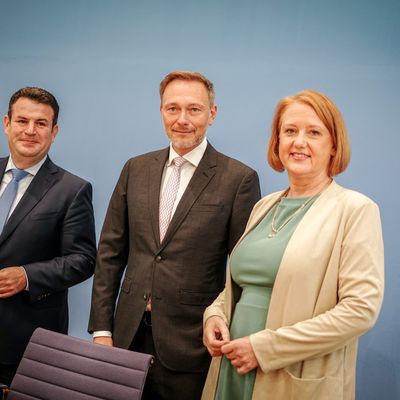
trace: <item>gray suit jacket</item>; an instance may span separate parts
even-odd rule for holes
[[[101,235],[94,281],[89,331],[104,330],[112,331],[115,346],[129,348],[137,330],[150,295],[152,299],[152,318],[154,343],[161,362],[171,370],[192,372],[205,371],[208,367],[210,359],[202,343],[202,317],[204,310],[216,297],[223,288],[226,269],[227,256],[241,235],[253,206],[261,198],[257,173],[243,164],[218,152],[209,143],[206,151],[177,207],[163,242],[159,242],[159,202],[162,174],[169,152],[169,148],[136,157],[126,162],[111,199]],[[121,285],[124,270],[125,275]]]
[[[48,157],[31,183],[7,222],[0,236],[0,269],[10,266],[24,266],[29,280],[29,291],[24,291],[5,299],[0,299],[0,364],[17,364],[20,360],[31,335],[36,328],[40,327],[64,333],[68,331],[68,306],[67,302],[68,288],[90,277],[93,272],[96,253],[95,230],[92,203],[92,187],[89,183],[57,166]],[[8,159],[3,157],[0,161],[0,178],[4,173]]]

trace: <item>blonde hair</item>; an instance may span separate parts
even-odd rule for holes
[[[285,97],[279,101],[276,107],[271,127],[271,135],[269,141],[267,153],[268,162],[273,169],[279,172],[284,172],[284,167],[279,157],[279,135],[282,116],[288,106],[294,103],[302,103],[311,107],[326,127],[331,135],[335,152],[331,159],[328,170],[328,175],[333,176],[338,175],[346,169],[350,161],[350,146],[348,134],[343,117],[335,104],[325,95],[319,92],[312,90],[304,90],[294,95]]]
[[[168,84],[175,80],[197,81],[203,83],[207,90],[210,103],[211,107],[214,105],[215,95],[214,86],[212,82],[207,78],[199,72],[187,71],[172,71],[166,75],[160,83],[159,91],[161,100],[162,102],[162,97],[165,90]]]

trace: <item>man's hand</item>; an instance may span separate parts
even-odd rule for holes
[[[222,355],[221,350],[221,346],[229,342],[230,337],[229,330],[223,319],[217,316],[213,316],[206,320],[204,329],[203,338],[203,342],[209,351],[210,355],[214,357]]]
[[[259,366],[258,362],[256,358],[248,336],[246,337],[240,338],[232,341],[222,346],[221,351],[227,358],[231,360],[231,364],[237,369],[238,374],[242,375],[247,373]]]
[[[12,267],[7,267],[0,270],[0,298],[7,298],[12,296],[24,290],[27,284],[26,275],[24,268],[19,266],[10,266]]]
[[[93,338],[93,342],[97,344],[100,344],[108,346],[113,346],[113,341],[112,337],[108,336],[100,336]]]

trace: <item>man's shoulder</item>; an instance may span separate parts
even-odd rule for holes
[[[213,148],[212,148],[215,152],[217,156],[217,165],[225,168],[232,172],[235,172],[243,174],[256,173],[254,169],[243,162],[237,159],[227,155]]]
[[[135,156],[132,157],[126,161],[125,166],[132,166],[137,164],[146,163],[150,161],[151,160],[162,160],[166,159],[169,153],[168,152],[168,148],[165,148],[153,151],[152,151]]]
[[[56,174],[59,178],[62,183],[68,185],[75,187],[79,187],[83,186],[90,185],[90,182],[83,178],[58,165],[53,163],[50,159],[41,167],[48,170],[43,172],[49,174]]]
[[[168,157],[169,151],[168,153],[168,148],[164,148],[164,149],[152,151],[129,158],[125,163],[122,169],[122,173],[129,171],[137,170],[143,171],[143,168],[153,164],[152,163],[158,164],[161,163],[165,163]]]

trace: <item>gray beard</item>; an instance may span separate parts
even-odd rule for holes
[[[174,147],[179,149],[180,148],[184,148],[184,149],[193,147],[198,145],[202,142],[203,138],[199,139],[201,140],[194,140],[189,142],[187,141],[176,140],[171,142]]]

